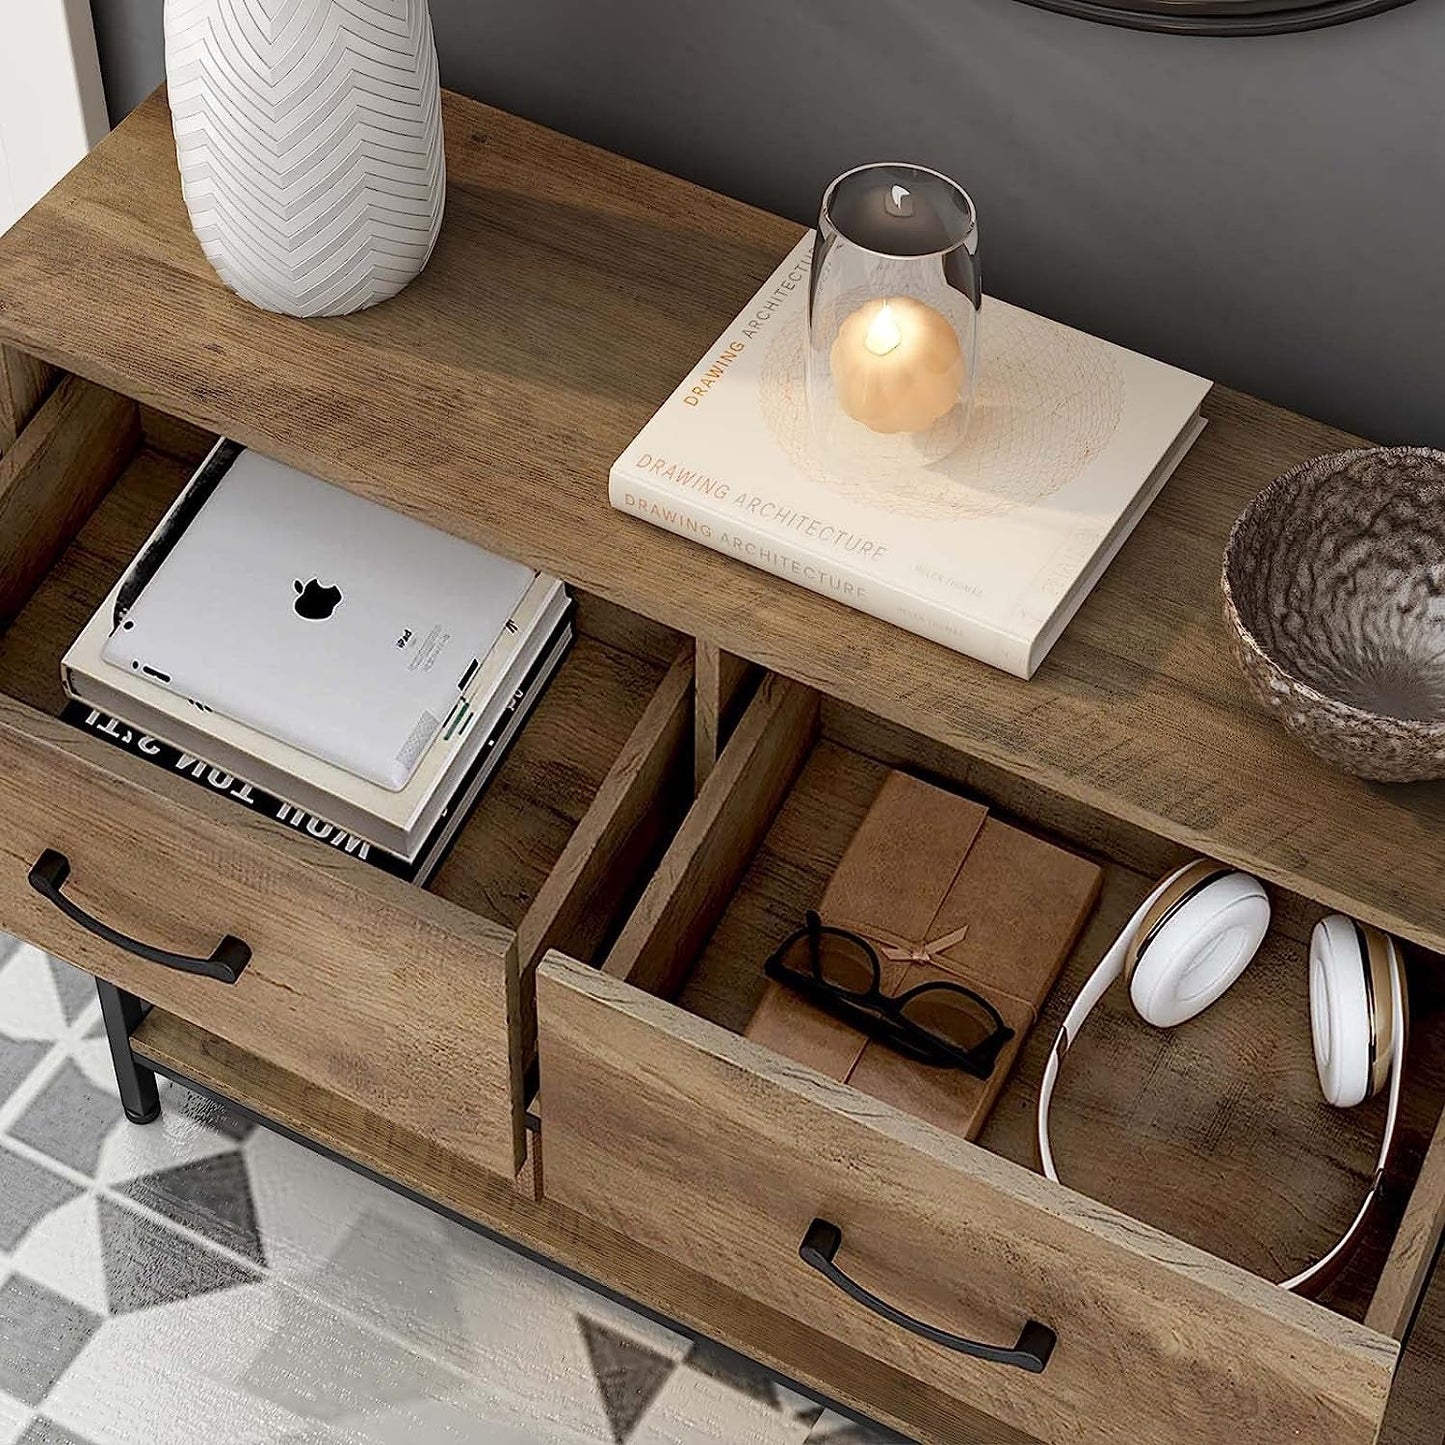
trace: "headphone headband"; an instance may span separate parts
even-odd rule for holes
[[[1372,1080],[1377,1082],[1385,1064],[1380,1055],[1387,1040],[1391,1043],[1388,1067],[1389,1091],[1385,1128],[1377,1163],[1366,1198],[1346,1231],[1326,1254],[1280,1285],[1292,1292],[1323,1284],[1343,1260],[1361,1232],[1382,1189],[1397,1126],[1405,1055],[1408,1013],[1404,976],[1395,944],[1388,935],[1370,925],[1358,924],[1368,989],[1373,990],[1372,1022],[1377,1027],[1372,1054]],[[1082,1026],[1112,984],[1135,969],[1141,951],[1183,903],[1232,870],[1199,859],[1170,875],[1149,894],[1091,975],[1066,1014],[1045,1067],[1037,1102],[1037,1140],[1042,1169],[1048,1179],[1060,1183],[1049,1135],[1049,1113],[1062,1061]]]

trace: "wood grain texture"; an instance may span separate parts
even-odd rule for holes
[[[65,376],[40,407],[15,444],[0,459],[0,624],[14,616],[133,455],[140,437],[135,403],[74,376]]]
[[[0,335],[69,369],[455,531],[903,724],[1005,770],[1436,948],[1445,947],[1445,873],[1435,862],[1445,818],[1445,785],[1379,788],[1340,776],[1304,754],[1253,705],[1227,652],[1218,593],[1219,560],[1230,523],[1256,489],[1294,462],[1354,441],[1342,433],[1217,387],[1204,408],[1212,423],[1032,682],[1022,683],[610,510],[605,487],[608,466],[798,236],[794,225],[455,96],[445,99],[450,188],[447,225],[429,270],[400,297],[362,316],[312,323],[258,313],[225,291],[202,258],[182,208],[164,96],[147,102],[0,242]]]
[[[654,691],[668,673],[655,658],[663,640],[677,657],[676,636],[584,596],[577,601],[578,639],[476,806],[430,890],[513,929],[527,927],[531,961],[540,955],[540,937],[587,958],[641,888],[630,868],[652,855],[661,827],[679,811],[666,806],[666,789],[658,786],[655,809],[647,810],[629,854],[618,847],[627,830],[606,821],[616,787],[599,800],[599,793],[630,747],[641,746],[633,734],[653,707]],[[188,464],[144,449],[117,480],[10,627],[0,637],[0,690],[43,711],[58,712],[65,701],[59,684],[59,658],[122,573],[189,475]],[[593,850],[586,839],[570,846],[573,831],[587,818],[592,845],[606,835],[596,857],[579,869],[579,859]],[[674,676],[663,712],[686,704],[691,688]],[[640,807],[636,783],[625,802],[636,816]],[[548,887],[554,865],[566,865]],[[569,898],[574,883],[582,889],[581,898]]]
[[[755,681],[755,671],[746,660],[725,651],[700,637],[696,641],[696,696],[695,791],[700,791],[728,740],[749,681]]]
[[[108,593],[171,504],[190,473],[184,465],[144,449],[138,453],[46,575],[19,614],[0,635],[0,691],[43,712],[58,713],[65,702],[60,679],[60,658]]]
[[[1382,1100],[1352,1111],[1334,1110],[1320,1098],[1312,1051],[1305,983],[1306,942],[1319,908],[1277,895],[1273,932],[1255,963],[1225,999],[1183,1029],[1158,1031],[1139,1023],[1122,989],[1109,994],[1077,1045],[1055,1099],[1054,1134],[1065,1179],[1085,1194],[1267,1279],[1283,1278],[1329,1246],[1350,1221],[1372,1178],[1383,1117]],[[882,762],[823,738],[813,750],[693,963],[677,999],[684,1008],[738,1033],[744,1030],[765,988],[764,961],[820,896],[889,770]],[[1402,1118],[1385,1200],[1346,1269],[1324,1297],[1330,1308],[1363,1319],[1445,1099],[1445,1016],[1435,987],[1417,988],[1417,1024]],[[1062,1014],[1155,877],[1102,858],[1106,870],[1103,894],[993,1109],[980,1140],[987,1148],[1032,1170],[1038,1167],[1033,1123],[1039,1079]],[[1037,819],[970,788],[1012,825],[1037,829]]]
[[[37,410],[56,377],[55,369],[25,352],[0,344],[0,457],[12,447]]]
[[[595,594],[573,589],[573,600],[577,630],[617,650],[654,665],[660,675],[669,668],[688,641],[675,630],[616,604],[607,602]]]
[[[694,664],[688,651],[677,657],[627,738],[518,927],[518,953],[524,975],[530,973],[547,949],[556,948],[588,961],[607,932],[619,898],[656,847],[668,825],[679,815],[680,794],[676,783],[689,748]]]
[[[1445,1436],[1440,1404],[1445,1395],[1445,1271],[1437,1268],[1402,1354],[1378,1445],[1440,1445]]]
[[[175,191],[164,108],[153,101],[0,247],[0,332],[95,379],[212,428],[224,428],[332,479],[553,570],[737,654],[765,661],[972,756],[970,768],[1162,839],[1227,858],[1437,947],[1445,935],[1445,885],[1428,859],[1445,813],[1441,788],[1375,789],[1334,776],[1302,756],[1251,709],[1225,656],[1213,585],[1227,524],[1253,490],[1286,464],[1349,439],[1221,390],[1207,404],[1214,423],[1033,685],[1026,686],[610,513],[605,501],[605,467],[797,234],[794,227],[464,101],[448,98],[455,199],[438,266],[410,294],[366,317],[309,327],[248,311],[221,291],[196,251]],[[206,813],[135,765],[85,748],[63,741],[161,807]],[[6,688],[38,695],[59,653],[9,648]],[[155,428],[177,454],[196,445],[196,433]],[[45,586],[51,616],[61,615],[56,586]],[[377,424],[377,395],[393,410]],[[24,716],[16,736],[42,727]]]
[[[765,990],[764,961],[785,937],[803,924],[806,910],[818,905],[831,875],[886,776],[887,768],[822,739],[813,748],[766,830],[747,857],[732,895],[724,901],[715,925],[684,965],[688,973],[675,999],[685,1008],[737,1033],[743,1033]]]
[[[824,698],[822,713],[822,735],[854,752],[969,794],[1049,835],[1085,851],[1160,878],[1196,855],[1193,851],[1064,794],[953,749],[927,737],[835,699]]]
[[[1445,1120],[1441,1121],[1426,1154],[1365,1319],[1370,1327],[1399,1339],[1403,1337],[1436,1263],[1442,1235],[1445,1230]]]
[[[380,1170],[429,1198],[440,1201],[518,1244],[711,1336],[836,1399],[845,1400],[930,1445],[1027,1445],[1024,1437],[980,1416],[970,1405],[899,1372],[600,1226],[554,1201],[534,1201],[492,1175],[335,1095],[320,1090],[162,1011],[154,1011],[141,1026],[136,1040],[149,1056],[374,1170]],[[1427,1298],[1397,1375],[1379,1445],[1440,1445],[1439,1382],[1445,1375],[1445,1279],[1442,1275]],[[1233,1422],[1221,1421],[1220,1429],[1187,1445],[1229,1445]]]
[[[1012,1429],[1060,1442],[1227,1439],[1269,1445],[1283,1438],[1363,1445],[1373,1441],[1385,1408],[1396,1343],[956,1138],[916,1121],[611,977],[554,954],[538,969],[542,1118],[549,1197],[801,1320],[826,1320],[835,1338],[974,1404]],[[798,1243],[815,1215],[839,1224],[845,1239],[839,1263],[897,1307],[975,1338],[1011,1341],[1027,1317],[1056,1329],[1060,1342],[1044,1374],[1033,1377],[954,1354],[911,1335],[850,1302],[797,1259]]]
[[[523,931],[532,964],[545,946],[564,946],[587,958],[608,939],[641,889],[641,874],[684,809],[690,776],[692,650],[680,657],[674,634],[584,596],[577,609],[578,638],[465,825],[430,890],[483,917]],[[42,711],[58,712],[64,701],[58,682],[60,656],[116,581],[184,483],[190,463],[142,450],[107,494],[0,640],[0,690]],[[536,1052],[533,995],[529,976],[508,999],[499,1046],[516,1047],[511,1076],[521,1081]],[[671,643],[672,670],[655,660],[663,643]]]
[[[1320,1095],[1310,1029],[1306,940],[1321,911],[1275,895],[1274,926],[1255,959],[1225,997],[1185,1026],[1159,1031],[1141,1022],[1122,986],[1109,991],[1072,1047],[1054,1098],[1051,1128],[1060,1175],[1069,1186],[1269,1280],[1283,1279],[1319,1257],[1337,1240],[1369,1191],[1384,1123],[1383,1097],[1346,1111],[1329,1106]],[[1445,1099],[1445,1019],[1437,1001],[1422,999],[1394,1153],[1383,1199],[1340,1274],[1319,1297],[1328,1308],[1364,1320]],[[1039,1082],[1063,1013],[1154,880],[1110,865],[1101,904],[1029,1037],[978,1142],[985,1147],[1036,1169],[1035,1121]]]
[[[843,1344],[817,1328],[770,1309],[552,1201],[533,1201],[517,1182],[502,1179],[338,1095],[317,1089],[255,1056],[159,1010],[149,1016],[135,1036],[138,1046],[149,1056],[342,1155],[460,1213],[513,1242],[734,1349],[828,1397],[849,1403],[928,1445],[1030,1445],[1024,1436],[987,1418],[973,1406]]]
[[[759,961],[815,895],[865,809],[884,769],[857,754],[825,744],[817,750],[687,982],[687,1004],[741,1029],[746,1020]],[[143,451],[112,490],[0,643],[0,688],[44,708],[58,707],[58,654],[111,585],[187,475],[185,466]],[[1150,1215],[1133,1188],[1139,1175],[1127,1150],[1102,1151],[1115,1161],[1115,1174],[1089,1180],[1106,1200],[1176,1229],[1184,1238],[1267,1270],[1282,1237],[1267,1227],[1281,1215],[1249,1211],[1241,1249],[1237,1222],[1214,1210]],[[946,756],[935,744],[853,719],[855,739],[897,761],[968,771],[970,781],[1003,785],[1012,811],[1060,827],[1060,802],[1000,771]],[[587,668],[585,684],[565,690],[572,699],[558,714],[551,743],[531,757],[507,759],[523,771],[517,787],[545,811],[556,799],[557,759],[572,752],[577,717],[593,718],[596,690],[607,686],[607,674]],[[1325,1138],[1342,1167],[1309,1176],[1336,1182],[1314,1209],[1315,1231],[1325,1228],[1330,1204],[1350,1193],[1351,1160],[1363,1168],[1372,1144],[1368,1114],[1355,1127]],[[649,629],[636,630],[618,609],[583,598],[579,624],[605,633],[626,659],[655,658],[662,638]],[[526,834],[504,846],[477,849],[473,868],[545,878],[549,846],[535,856]],[[1211,1135],[1212,1148],[1224,1158],[1257,1148],[1270,1130],[1235,1117],[1234,1128]],[[1308,1156],[1319,1147],[1293,1114],[1281,1113],[1272,1123],[1290,1157]],[[1234,1043],[1228,1030],[1207,1048],[1191,1050],[1206,1081],[1217,1075],[1227,1096],[1229,1072],[1215,1049]],[[1078,1137],[1126,1137],[1127,1114],[1092,1116],[1083,1109]],[[1419,1157],[1433,1118],[1411,1125],[1407,1116],[1402,1156],[1407,1170]],[[1412,1078],[1406,1103],[1424,1115],[1438,1108],[1438,1086]],[[1417,989],[1417,1042],[1430,1039],[1437,1010],[1427,990]],[[1128,852],[1112,833],[1101,841],[1087,816],[1072,833],[1086,843]],[[1345,1299],[1330,1302],[1352,1314],[1374,1277],[1366,1268]],[[654,670],[642,667],[640,688],[624,690],[625,709],[641,708]],[[1152,1069],[1137,1054],[1120,1074],[1125,1081],[1148,1082]],[[1032,1149],[1026,1101],[1019,1116],[1019,1157],[1027,1163]],[[528,884],[520,889],[474,882],[485,894],[526,899]],[[574,787],[580,811],[592,785],[577,775]],[[831,730],[846,734],[839,708],[826,709]],[[832,759],[818,786],[810,782],[825,758]],[[590,632],[583,651],[602,656]],[[1309,922],[1305,918],[1292,931],[1300,939]],[[520,1006],[525,1018],[532,1000],[527,992]],[[1283,1239],[1300,1238],[1292,1224]]]
[[[661,669],[581,633],[478,802],[429,887],[432,892],[514,929],[520,929],[549,877],[647,707],[663,674]],[[620,896],[606,899],[606,919],[621,903]]]
[[[766,678],[727,750],[711,774],[602,966],[607,973],[658,994],[669,995],[681,984],[693,953],[711,930],[809,750],[817,729],[818,699],[815,693],[775,674]]]
[[[7,698],[0,703],[0,926],[240,1045],[256,1049],[313,1084],[335,1090],[500,1173],[513,1171],[521,1159],[521,1108],[513,1089],[515,950],[511,932],[285,829]],[[130,955],[82,930],[27,886],[26,873],[45,847],[61,850],[72,864],[67,894],[99,918],[129,934],[178,952],[207,955],[226,932],[244,938],[254,957],[235,986],[178,973]]]
[[[216,441],[216,434],[148,406],[140,406],[139,413],[143,442],[146,447],[189,465],[194,469],[202,462]]]
[[[690,648],[677,657],[633,729],[517,927],[520,969],[521,1038],[523,1077],[529,1077],[536,1058],[535,966],[548,948],[557,948],[590,963],[615,938],[644,888],[652,866],[687,809],[692,734],[693,666]]]

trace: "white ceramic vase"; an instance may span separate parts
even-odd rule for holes
[[[258,307],[297,316],[339,315],[374,305],[399,291],[424,269],[436,242],[444,209],[445,169],[437,56],[426,0],[164,0],[168,91],[183,193],[198,240],[223,282]]]

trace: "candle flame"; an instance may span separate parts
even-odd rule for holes
[[[865,348],[875,356],[883,356],[895,350],[901,343],[901,330],[889,304],[885,303],[870,323],[864,339]]]

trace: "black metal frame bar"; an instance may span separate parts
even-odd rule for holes
[[[211,1102],[365,1178],[494,1243],[664,1327],[693,1340],[732,1350],[721,1342],[585,1273],[574,1269],[266,1115],[134,1047],[130,1036],[151,1008],[149,1004],[97,978],[108,1039],[127,1118],[138,1125],[152,1122],[161,1114],[155,1075],[160,1074]],[[865,1425],[873,1423],[861,1412],[777,1371],[772,1365],[757,1364],[784,1386],[821,1403],[825,1407]],[[138,1107],[134,1114],[126,1100],[128,1091]],[[154,1099],[153,1112],[145,1111],[146,1098]]]
[[[155,1072],[140,1061],[131,1046],[130,1036],[143,1020],[149,1009],[149,1004],[98,977],[96,983],[121,1102],[128,1121],[138,1125],[153,1123],[161,1114]]]

